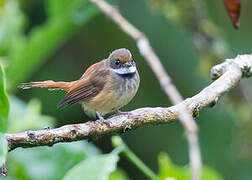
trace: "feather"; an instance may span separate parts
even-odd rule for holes
[[[100,62],[95,64],[88,68],[81,78],[78,80],[68,92],[64,98],[62,99],[58,105],[58,108],[63,107],[61,106],[66,105],[70,106],[75,104],[81,101],[85,101],[89,100],[97,95],[103,88],[105,84],[108,73],[109,74],[108,70],[103,69],[105,68],[100,68],[103,62],[103,61]]]

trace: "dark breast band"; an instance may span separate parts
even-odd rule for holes
[[[128,78],[129,79],[133,78],[136,74],[136,72],[131,73],[123,74],[116,73],[117,75],[123,78]]]

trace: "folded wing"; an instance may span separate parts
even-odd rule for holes
[[[65,105],[69,105],[70,106],[82,101],[86,101],[97,95],[103,88],[105,84],[107,76],[109,72],[103,69],[99,68],[100,67],[102,62],[100,62],[93,65],[89,68],[86,71],[81,78],[77,81],[75,83],[71,88],[66,95],[60,102],[57,107],[61,107]]]

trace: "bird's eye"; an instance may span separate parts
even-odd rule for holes
[[[115,65],[119,65],[120,64],[120,60],[116,59],[118,60],[115,60]]]

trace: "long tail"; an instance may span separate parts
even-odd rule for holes
[[[33,82],[25,83],[21,83],[18,87],[22,89],[28,89],[36,87],[45,88],[51,88],[48,90],[63,90],[68,91],[71,87],[72,83],[74,83],[74,81],[70,82],[55,82],[51,80],[47,80],[49,81]]]

